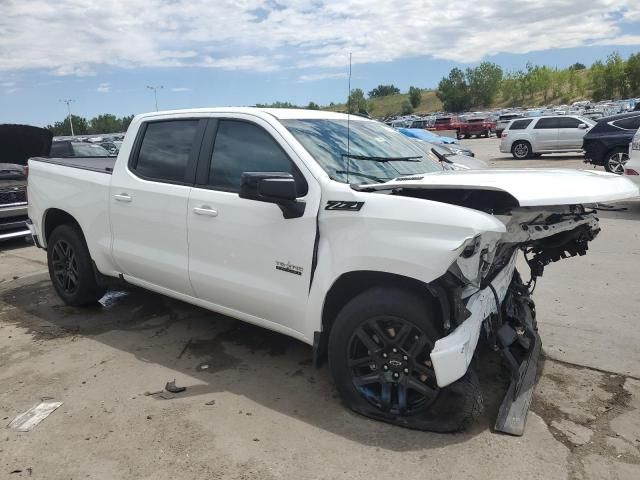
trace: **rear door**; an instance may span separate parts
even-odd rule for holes
[[[189,267],[190,278],[197,297],[230,310],[235,314],[249,321],[261,320],[298,330],[305,313],[312,272],[313,255],[317,229],[316,221],[320,197],[320,187],[297,157],[295,152],[275,129],[265,121],[256,117],[239,115],[233,118],[229,116],[210,121],[206,138],[216,141],[205,141],[198,168],[196,185],[192,189],[187,212],[190,250]],[[238,194],[242,172],[290,172],[296,180],[299,199],[307,203],[302,217],[285,219],[279,205],[241,198]]]
[[[539,118],[534,126],[532,132],[534,143],[533,147],[536,152],[538,151],[553,150],[557,148],[558,138],[558,121],[557,117],[549,117],[547,118]]]
[[[127,165],[115,169],[110,190],[110,215],[113,234],[112,250],[114,258],[122,272],[127,276],[183,294],[193,295],[188,273],[187,209],[191,187],[195,174],[195,166],[207,121],[196,118],[186,118],[147,122],[142,124]]]
[[[572,149],[577,150],[581,149],[584,135],[589,130],[586,128],[579,128],[580,125],[586,125],[583,121],[577,118],[567,116],[569,117],[561,117],[557,118],[558,128],[558,140],[557,144],[559,149]]]

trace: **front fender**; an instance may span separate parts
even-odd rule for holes
[[[313,338],[313,332],[321,330],[322,312],[325,297],[332,286],[343,274],[355,271],[374,271],[394,274],[415,279],[427,284],[442,276],[459,256],[466,242],[479,234],[490,232],[501,234],[506,231],[505,225],[495,217],[479,211],[444,203],[421,199],[389,195],[382,193],[358,192],[355,200],[365,202],[360,211],[321,211],[319,222],[318,262],[310,292],[310,300],[303,333],[309,338]]]

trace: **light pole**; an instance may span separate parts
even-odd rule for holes
[[[72,99],[61,99],[58,101],[65,103],[66,103],[68,110],[68,117],[70,125],[71,135],[73,138],[74,134],[74,133],[72,121],[72,117],[70,105],[74,100]]]
[[[147,85],[146,88],[153,90],[154,94],[155,103],[155,107],[156,111],[158,111],[157,92],[158,89],[163,89],[163,87],[162,85],[156,86],[151,86]]]

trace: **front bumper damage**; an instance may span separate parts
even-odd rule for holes
[[[531,299],[529,287],[540,277],[548,264],[569,257],[586,254],[589,242],[599,233],[598,219],[593,212],[587,212],[582,208],[566,209],[553,207],[546,210],[522,209],[505,218],[506,232],[499,236],[490,234],[465,240],[461,248],[462,254],[449,270],[462,287],[455,298],[464,314],[453,319],[456,328],[435,343],[431,356],[438,386],[442,388],[452,384],[465,375],[473,358],[480,335],[484,332],[490,348],[502,356],[511,373],[511,384],[500,409],[495,430],[514,435],[522,435],[535,384],[537,365],[541,350],[541,341],[537,332],[534,303]],[[531,271],[531,281],[525,286],[516,269],[516,260],[521,250]]]
[[[527,415],[531,402],[536,379],[537,365],[541,350],[541,340],[537,332],[535,317],[535,307],[530,297],[528,288],[522,282],[515,268],[517,250],[512,256],[507,266],[502,269],[487,286],[474,294],[466,301],[466,308],[471,314],[452,333],[436,342],[431,354],[431,359],[436,375],[438,386],[443,387],[453,383],[465,374],[472,360],[483,326],[492,348],[501,354],[511,371],[511,382],[501,405],[495,425],[494,430],[509,434],[520,436],[524,433]]]

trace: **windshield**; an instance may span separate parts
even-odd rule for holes
[[[99,145],[87,143],[77,142],[79,143],[72,143],[73,147],[74,155],[82,157],[93,157],[108,156],[110,155],[108,151]]]
[[[379,122],[356,120],[350,121],[349,149],[347,145],[347,120],[319,119],[280,120],[281,122],[309,152],[330,177],[339,182],[361,184],[359,183],[384,182],[400,176],[439,171],[441,167],[430,160],[426,153],[416,146],[413,141],[391,128]],[[383,158],[394,159],[411,157],[411,160],[378,161]],[[368,160],[361,157],[375,158],[379,160]],[[349,179],[347,179],[347,170],[349,170]],[[348,150],[350,157],[346,157]]]

